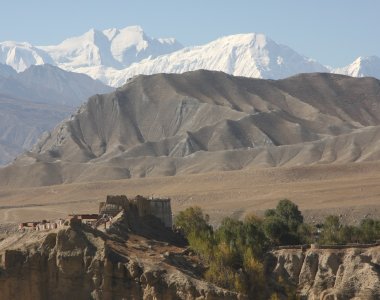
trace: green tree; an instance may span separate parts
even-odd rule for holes
[[[246,287],[247,293],[254,299],[264,299],[264,293],[266,290],[266,281],[264,269],[264,266],[250,249],[246,249],[244,253],[243,260],[244,268],[246,276],[246,282],[247,280]]]
[[[262,228],[262,221],[256,217],[251,215],[243,221],[236,220],[231,218],[226,218],[221,222],[221,226],[215,231],[215,236],[216,246],[214,249],[214,258],[210,265],[210,269],[207,272],[207,277],[225,283],[221,286],[227,287],[227,281],[234,285],[234,290],[243,292],[247,294],[252,298],[259,299],[265,294],[264,268],[261,260],[268,244],[268,241]]]
[[[364,243],[368,243],[375,242],[376,240],[380,238],[380,222],[372,219],[363,219],[360,224],[359,229],[361,234],[360,241]]]
[[[302,214],[298,208],[298,206],[291,201],[287,199],[282,199],[284,200],[280,200],[275,210],[276,211],[276,215],[285,221],[289,228],[292,232],[296,232],[298,228],[299,225],[303,223],[303,218]]]
[[[327,216],[324,222],[320,238],[320,243],[325,244],[340,244],[341,242],[341,230],[342,226],[341,224],[338,216],[330,215],[331,216]]]
[[[252,250],[252,254],[257,258],[263,256],[268,249],[270,244],[268,239],[264,231],[263,226],[263,222],[264,221],[253,215],[249,215],[251,216],[246,217],[244,221],[245,233],[245,242],[248,247]]]
[[[180,212],[175,218],[175,223],[174,221],[176,227],[183,231],[186,236],[190,234],[191,232],[212,231],[212,228],[209,223],[209,216],[204,214],[203,213],[201,207],[193,206],[195,207],[190,207],[185,210]]]
[[[315,242],[316,231],[316,227],[313,226],[309,224],[303,223],[299,225],[297,231],[299,239],[302,244],[310,244]]]
[[[267,218],[271,217],[275,217],[277,214],[276,210],[274,209],[269,209],[265,211],[264,216]]]
[[[299,235],[306,230],[299,230],[299,228],[303,223],[303,218],[302,214],[299,210],[297,205],[288,199],[284,199],[280,200],[275,209],[270,209],[265,212],[265,219],[263,225],[264,231],[267,236],[273,244],[279,245],[284,244],[299,244],[304,239]]]
[[[280,218],[276,216],[274,217],[270,217],[265,219],[263,225],[263,227],[265,234],[270,240],[272,244],[277,245],[285,244],[289,244],[288,237],[290,235],[290,231],[288,226],[286,222],[281,218]]]
[[[226,218],[222,220],[221,225],[215,232],[215,238],[218,245],[220,245],[219,249],[224,256],[221,257],[225,264],[230,266],[234,268],[240,268],[242,265],[242,260],[241,253],[245,247],[245,241],[246,235],[244,225],[242,221],[231,219],[233,218]]]
[[[183,232],[189,242],[189,246],[201,256],[207,260],[211,259],[214,255],[214,239],[213,230],[212,226],[208,223],[209,219],[208,215],[205,215],[200,207],[190,207],[183,211],[179,212],[175,219],[175,226]]]

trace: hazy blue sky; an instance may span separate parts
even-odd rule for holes
[[[257,32],[264,33],[278,43],[285,44],[302,54],[318,60],[319,62],[333,66],[342,66],[352,62],[357,56],[380,55],[380,0],[264,0],[260,1],[238,0],[194,0],[190,1],[172,0],[131,1],[127,0],[63,0],[14,0],[1,3],[0,28],[0,41],[8,40],[25,41],[38,45],[55,44],[68,37],[81,34],[91,28],[102,29],[114,27],[120,28],[130,25],[141,25],[147,34],[154,37],[175,37],[185,45],[203,44],[221,36],[238,33]]]

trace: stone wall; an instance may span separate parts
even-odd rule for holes
[[[317,244],[291,245],[287,245],[274,247],[273,250],[298,249],[304,250],[309,249],[337,249],[335,250],[341,249],[360,248],[364,249],[366,248],[370,248],[378,246],[380,246],[380,242],[375,242],[377,243],[365,244],[360,244],[356,243],[354,244],[334,245],[321,245]]]
[[[148,199],[142,196],[139,195],[135,197],[137,198],[132,199],[131,202],[131,203],[137,207],[139,217],[143,217],[148,215],[152,215],[152,213],[149,201]]]
[[[99,207],[99,214],[101,215],[106,214],[112,216],[114,216],[123,209],[128,209],[129,202],[128,198],[124,195],[107,195],[106,202],[100,202]]]
[[[109,204],[113,204],[121,206],[125,208],[126,205],[128,205],[128,200],[127,196],[123,195],[107,195],[106,203]]]
[[[110,216],[114,216],[122,210],[122,207],[118,205],[114,204],[109,204],[105,202],[100,202],[99,207],[99,215],[103,215],[105,214]]]
[[[172,226],[172,217],[171,204],[170,199],[153,199],[149,201],[150,205],[151,213],[155,216],[162,220],[166,227],[171,228]]]
[[[113,216],[114,216],[123,209],[132,213],[140,217],[151,215],[159,218],[163,222],[166,227],[171,228],[172,226],[172,219],[171,200],[168,198],[157,198],[149,199],[145,197],[139,195],[132,199],[128,199],[125,195],[108,195],[106,201],[107,202],[101,202],[99,206],[99,215],[107,214]]]

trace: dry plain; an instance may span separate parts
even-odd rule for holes
[[[318,222],[323,217],[329,214],[339,214],[344,221],[352,223],[364,217],[380,217],[380,162],[366,162],[362,163],[319,165],[304,167],[250,169],[200,174],[142,178],[85,183],[78,183],[29,188],[0,188],[0,223],[15,223],[23,221],[58,218],[63,217],[70,213],[96,212],[99,202],[105,199],[107,194],[125,194],[129,196],[133,196],[138,194],[159,196],[171,198],[174,213],[193,205],[198,205],[210,214],[212,220],[216,225],[223,216],[231,216],[241,218],[250,213],[262,214],[263,210],[274,207],[279,199],[287,198],[297,203],[305,215],[308,221]]]

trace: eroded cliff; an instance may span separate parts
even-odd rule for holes
[[[26,232],[13,235],[0,242],[1,265],[0,270],[0,300],[19,299],[124,299],[242,299],[243,297],[205,282],[198,276],[203,268],[196,256],[188,255],[185,249],[168,242],[156,240],[129,232],[122,235],[117,234],[124,225],[113,227],[113,233],[107,233],[84,226],[68,226],[58,230],[52,230],[48,232]]]
[[[345,299],[380,299],[380,246],[375,247],[361,248],[329,249],[310,249],[306,251],[295,249],[283,249],[272,252],[274,260],[273,269],[272,271],[274,276],[296,287],[301,299],[316,300]]]

